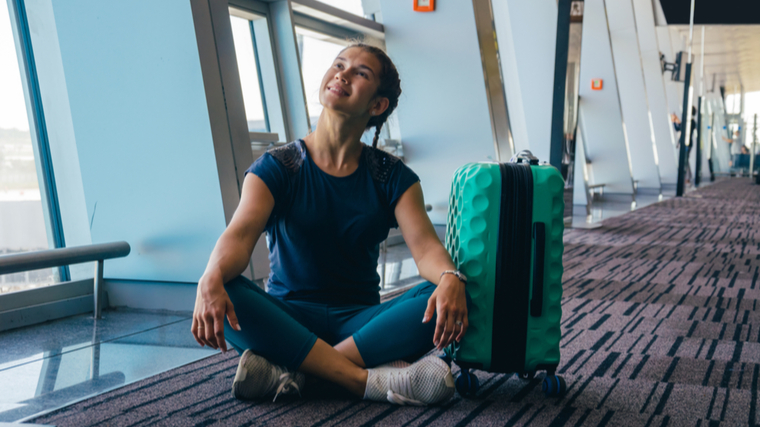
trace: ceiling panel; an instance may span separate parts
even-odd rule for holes
[[[705,25],[705,74],[706,90],[712,90],[713,75],[715,75],[716,87],[724,85],[728,94],[734,92],[734,88],[743,85],[746,92],[760,91],[760,25]],[[689,25],[668,25],[674,40],[683,37],[688,44]],[[694,55],[701,55],[701,25],[695,25],[694,30],[692,50]],[[693,75],[696,79],[699,75],[699,70],[695,69]],[[700,59],[696,59],[692,61],[696,65]]]

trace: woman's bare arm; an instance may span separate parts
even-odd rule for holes
[[[241,274],[249,264],[251,255],[271,213],[274,206],[274,198],[265,183],[254,174],[247,174],[243,186],[240,202],[229,225],[218,240],[212,253],[205,271],[198,284],[196,300],[191,331],[200,345],[208,345],[213,348],[227,350],[224,338],[224,316],[227,315],[230,324],[234,329],[240,330],[233,306],[224,288],[224,284]]]
[[[438,315],[433,340],[438,349],[445,347],[455,338],[458,342],[464,335],[468,326],[465,286],[457,277],[450,274],[440,276],[443,271],[456,269],[451,258],[438,237],[424,207],[424,201],[421,185],[416,182],[400,198],[395,209],[395,215],[405,241],[411,251],[421,276],[425,279],[439,286],[429,299],[427,309],[424,315],[423,322],[429,321],[437,310]],[[462,326],[457,328],[456,321],[462,321]]]
[[[244,181],[240,202],[229,225],[218,240],[208,262],[204,276],[211,274],[221,275],[223,284],[227,282],[241,274],[248,265],[256,243],[261,235],[274,206],[274,198],[265,183],[256,175],[248,173]]]
[[[434,284],[438,284],[441,271],[456,269],[450,256],[441,243],[425,210],[423,194],[420,183],[415,183],[400,197],[395,210],[395,215],[405,241],[411,251],[421,276]]]

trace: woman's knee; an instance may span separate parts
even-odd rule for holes
[[[426,295],[428,296],[433,294],[437,286],[431,282],[426,281],[419,284],[411,291],[413,295],[418,296]]]
[[[251,292],[266,295],[266,292],[249,279],[243,276],[239,276],[224,284],[224,288],[234,305],[237,300],[246,298],[246,296],[250,296]]]

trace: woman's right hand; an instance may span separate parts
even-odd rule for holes
[[[224,337],[224,316],[226,315],[231,326],[236,330],[241,330],[230,298],[225,290],[221,274],[207,273],[199,280],[191,330],[197,342],[202,346],[207,345],[215,349],[221,348],[223,352],[228,351]]]

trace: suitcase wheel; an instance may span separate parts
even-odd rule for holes
[[[531,380],[535,377],[536,373],[536,371],[527,371],[529,372],[518,373],[519,377],[524,380]]]
[[[564,379],[560,376],[554,375],[547,375],[544,379],[542,385],[542,390],[545,394],[546,397],[557,397],[562,395],[566,390],[566,383]]]
[[[467,369],[462,369],[460,374],[457,377],[455,383],[457,392],[463,397],[471,397],[475,396],[480,386],[479,381],[476,375],[471,372]]]

